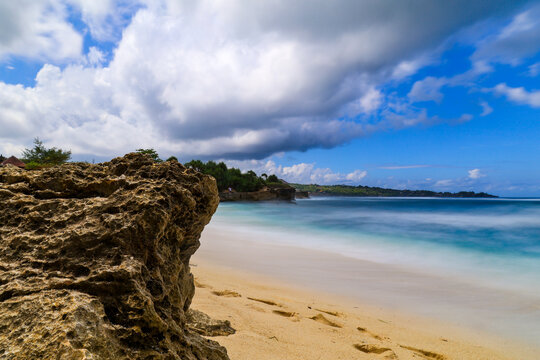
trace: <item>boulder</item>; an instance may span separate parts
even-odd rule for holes
[[[215,179],[186,168],[177,162],[154,163],[149,157],[139,154],[129,154],[102,164],[72,163],[37,171],[27,171],[14,167],[0,167],[0,359],[198,359],[219,360],[228,359],[226,350],[216,342],[204,338],[189,329],[185,318],[195,290],[189,259],[199,246],[199,236],[216,209],[219,201]]]

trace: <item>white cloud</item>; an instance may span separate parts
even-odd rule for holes
[[[492,113],[493,112],[493,108],[485,101],[481,101],[480,104],[480,105],[482,108],[482,114],[481,112],[480,116],[486,116]]]
[[[360,113],[364,113],[368,114],[373,112],[378,109],[381,105],[383,101],[383,97],[382,93],[378,90],[370,86],[360,98],[355,101],[351,102],[347,107],[345,112],[353,116]]]
[[[486,176],[485,174],[481,173],[481,170],[479,169],[473,169],[468,171],[468,177],[471,179],[475,180]]]
[[[228,166],[239,168],[244,171],[251,170],[255,171],[259,175],[265,173],[269,175],[274,174],[288,182],[294,183],[315,184],[357,184],[367,176],[367,171],[357,169],[349,173],[334,172],[329,168],[318,168],[312,163],[301,163],[288,166],[277,165],[273,160],[248,160],[246,161],[226,161]]]
[[[59,62],[77,58],[81,55],[82,47],[82,37],[67,20],[67,10],[65,5],[59,1],[49,0],[38,1],[28,0],[21,0],[17,1],[0,1],[0,61],[10,56],[19,56]]]
[[[440,180],[436,181],[434,185],[432,185],[436,188],[444,188],[449,187],[453,185],[454,185],[454,181],[450,179],[443,179],[445,180]]]
[[[409,93],[408,92],[408,96],[413,102],[426,101],[434,101],[440,103],[443,97],[443,95],[440,90],[442,86],[447,84],[447,78],[437,78],[429,76],[422,80],[416,81],[413,85]]]
[[[345,179],[351,182],[356,183],[357,183],[363,179],[367,176],[367,171],[363,170],[358,170],[358,169],[350,173],[346,174]]]
[[[533,64],[528,67],[528,75],[532,77],[535,77],[540,74],[540,62],[538,62]]]
[[[105,60],[105,54],[96,47],[90,47],[90,48],[86,56],[85,63],[90,66],[98,66],[102,64]]]
[[[500,32],[483,40],[471,58],[475,61],[483,60],[484,61],[499,62],[513,65],[517,65],[521,63],[523,59],[535,54],[540,48],[540,5],[537,4],[517,14],[508,25],[503,28]]]
[[[22,56],[50,59],[53,63],[75,58],[70,65],[61,68],[46,64],[36,77],[36,87],[24,87],[0,83],[0,144],[17,139],[27,144],[35,136],[40,136],[49,144],[70,148],[75,152],[107,156],[143,147],[155,147],[159,152],[193,157],[262,158],[276,152],[335,146],[374,131],[437,123],[444,120],[417,109],[400,109],[382,94],[381,88],[387,81],[412,74],[420,67],[426,54],[460,29],[518,4],[504,1],[472,1],[412,3],[339,0],[332,2],[315,0],[257,2],[237,0],[225,1],[144,1],[146,6],[139,8],[136,2],[106,0],[24,1],[18,2],[1,2],[0,9],[0,56]],[[119,39],[110,63],[103,65],[104,55],[97,47],[82,57],[82,37],[68,21],[68,3],[76,8],[95,39]],[[136,12],[130,23],[118,34],[127,15]],[[384,112],[364,123],[361,118],[379,110]],[[472,117],[465,113],[454,122],[467,121]],[[439,96],[436,91],[429,95],[436,100]]]
[[[83,21],[88,27],[93,38],[102,41],[114,41],[119,39],[123,28],[129,21],[129,15],[133,13],[143,5],[142,1],[136,0],[131,1],[125,0],[62,0],[78,10]]]
[[[515,88],[507,86],[505,83],[500,83],[493,89],[496,94],[506,96],[509,100],[519,104],[524,104],[536,108],[540,107],[540,90],[534,90],[528,91],[523,87],[519,87]]]

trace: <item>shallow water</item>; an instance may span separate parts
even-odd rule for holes
[[[296,265],[294,259],[284,263],[281,276],[288,277],[286,268],[295,268],[297,280],[375,303],[448,319],[505,334],[520,333],[519,337],[540,346],[540,199],[451,199],[403,198],[361,198],[329,197],[299,200],[294,204],[281,202],[253,203],[222,203],[209,227],[241,230],[250,241],[268,244],[286,245],[335,253],[349,258],[342,264],[325,264],[325,268],[319,270],[315,264]],[[379,264],[375,267],[355,266],[355,259]],[[273,260],[261,257],[255,261],[260,266]],[[387,272],[385,266],[393,269]]]

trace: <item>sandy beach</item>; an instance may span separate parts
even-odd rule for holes
[[[192,259],[192,270],[195,276],[197,289],[192,306],[216,319],[229,320],[237,332],[230,336],[213,338],[226,347],[232,360],[255,359],[507,359],[537,359],[538,348],[529,342],[519,340],[521,333],[511,338],[469,326],[461,326],[459,321],[445,321],[441,318],[395,308],[385,304],[378,304],[367,295],[365,301],[358,295],[362,289],[347,292],[343,287],[345,283],[326,278],[321,274],[332,273],[331,266],[341,271],[350,259],[338,259],[329,254],[284,246],[272,245],[250,240],[248,234],[234,233],[217,225],[209,224],[201,240],[202,246]],[[360,271],[371,271],[370,279],[374,281],[379,275],[373,273],[384,270],[373,264],[358,264]],[[387,268],[381,275],[391,279],[399,275],[398,269]],[[427,285],[423,282],[436,281],[426,276],[418,286],[418,290]],[[411,278],[411,274],[400,274],[403,281]],[[312,268],[320,268],[322,273],[315,273]],[[287,279],[287,271],[296,272]],[[428,301],[432,295],[426,294]]]

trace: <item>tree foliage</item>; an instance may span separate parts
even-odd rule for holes
[[[267,181],[271,183],[278,183],[279,181],[279,180],[276,175],[272,174],[274,175],[271,175],[267,177]]]
[[[162,158],[161,160],[158,154],[153,148],[148,148],[150,149],[137,149],[136,152],[143,154],[148,155],[156,162],[163,162]]]
[[[257,176],[255,172],[249,171],[243,174],[238,168],[228,168],[224,162],[217,163],[213,161],[209,161],[205,163],[199,160],[193,160],[184,164],[185,166],[206,174],[213,176],[216,180],[219,191],[224,191],[230,188],[236,191],[245,192],[257,191],[267,185],[267,181],[262,177]],[[280,181],[273,175],[278,183]]]
[[[0,163],[4,161],[5,160],[7,159],[1,154],[0,155]]]
[[[31,149],[25,149],[22,154],[23,156],[23,161],[27,164],[27,168],[31,168],[52,166],[61,164],[66,162],[71,159],[71,151],[65,151],[61,149],[54,147],[47,149],[39,138],[34,138],[34,147]]]

